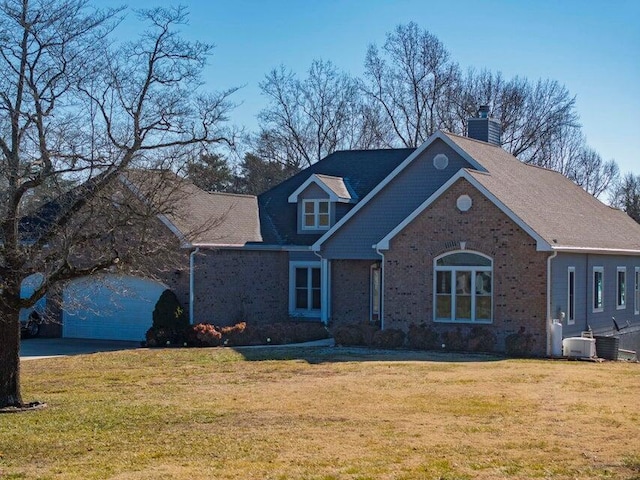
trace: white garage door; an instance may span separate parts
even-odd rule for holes
[[[100,275],[73,280],[63,291],[62,335],[66,338],[73,338],[144,341],[146,331],[152,326],[152,313],[161,294],[167,287],[154,281],[130,276],[114,275]]]

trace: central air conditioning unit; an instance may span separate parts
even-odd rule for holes
[[[595,339],[591,338],[577,337],[571,337],[569,338],[565,338],[562,343],[563,347],[563,356],[573,358],[592,358],[596,356]]]

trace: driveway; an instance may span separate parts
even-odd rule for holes
[[[21,360],[29,360],[62,356],[86,354],[101,352],[122,350],[140,348],[140,342],[115,341],[101,340],[69,339],[58,338],[36,338],[32,339],[23,339],[21,343],[20,356]]]

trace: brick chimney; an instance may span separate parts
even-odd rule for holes
[[[489,143],[494,145],[501,146],[501,137],[502,129],[500,123],[496,120],[489,117],[489,106],[485,105],[481,105],[478,110],[477,117],[468,119],[467,124],[467,137]]]

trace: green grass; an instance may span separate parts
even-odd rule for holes
[[[230,349],[138,350],[23,362],[23,399],[48,402],[48,409],[29,413],[0,415],[0,478],[7,479],[333,479],[488,479],[526,478],[593,479],[640,479],[640,450],[637,439],[640,423],[640,365],[625,363],[593,363],[502,359],[426,353],[369,351],[356,349]]]

